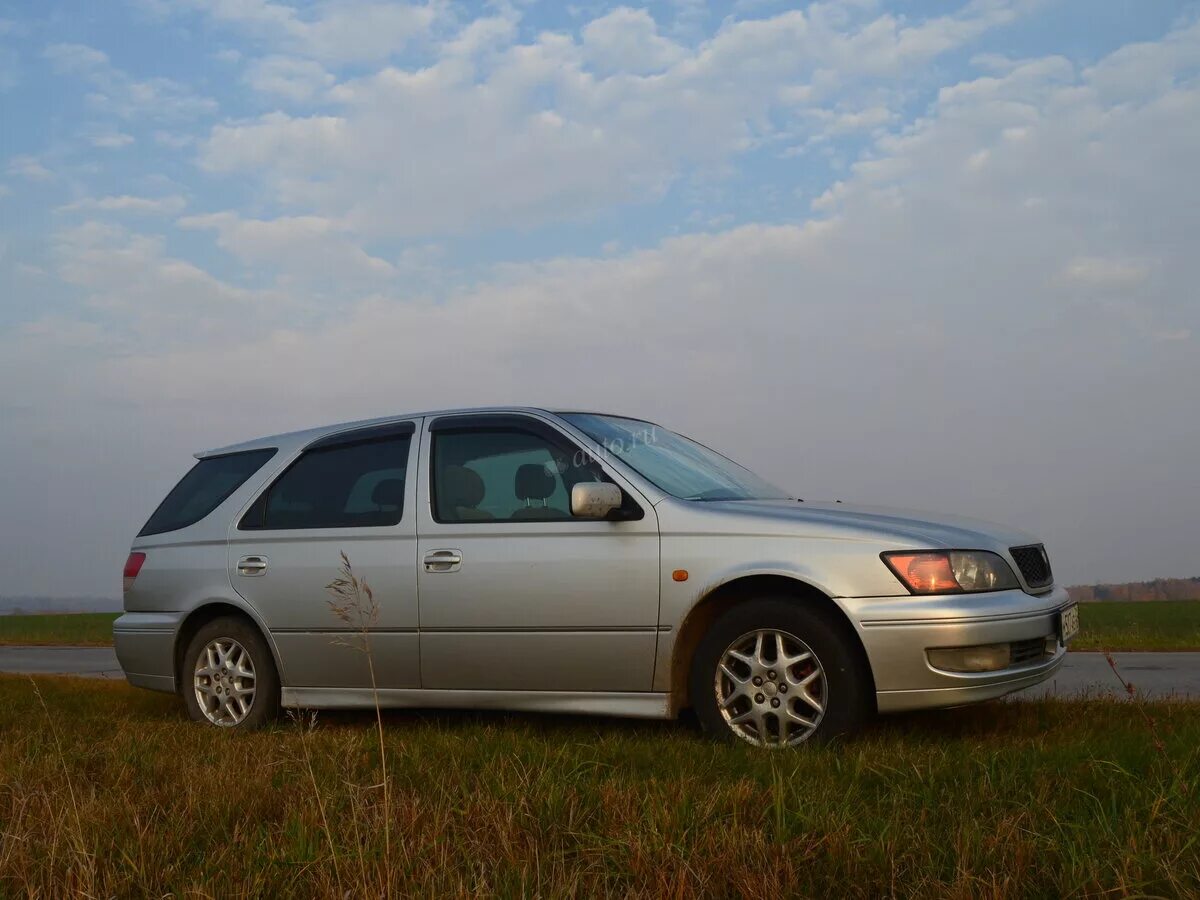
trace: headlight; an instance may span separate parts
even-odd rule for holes
[[[1019,584],[1009,565],[999,555],[985,551],[899,551],[880,554],[883,560],[902,583],[914,594],[972,592],[992,591],[1018,588]]]

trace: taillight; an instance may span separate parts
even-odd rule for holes
[[[146,558],[146,554],[141,552],[131,552],[128,557],[123,570],[123,589],[127,592],[132,586],[143,565]]]

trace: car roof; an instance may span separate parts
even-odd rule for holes
[[[477,413],[530,413],[548,415],[557,415],[546,408],[527,406],[490,406],[440,409],[406,413],[353,421],[338,423],[261,437],[196,453],[197,459],[268,447],[281,449],[305,445],[321,437],[346,431],[425,417],[456,414]]]

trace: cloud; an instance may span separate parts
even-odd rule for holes
[[[256,175],[287,211],[346,221],[365,234],[411,238],[584,219],[617,205],[655,201],[688,172],[716,169],[774,134],[778,116],[795,115],[796,83],[834,70],[841,81],[884,79],[888,85],[910,65],[974,37],[1013,14],[988,3],[957,15],[906,26],[887,16],[834,28],[823,7],[726,24],[714,37],[690,49],[661,36],[648,14],[623,8],[585,24],[581,39],[545,31],[526,44],[512,44],[512,21],[502,18],[466,26],[447,42],[431,65],[411,70],[394,66],[337,84],[323,95],[333,107],[332,114],[290,115],[276,111],[258,118],[217,124],[199,149],[198,162],[209,173]],[[832,133],[847,133],[890,120],[891,112],[877,102],[823,118]],[[297,95],[316,89],[321,80],[296,87]]]
[[[803,143],[785,148],[780,155],[786,158],[802,156],[815,146],[828,147],[833,140],[843,136],[864,133],[877,134],[900,118],[897,113],[882,105],[876,105],[861,109],[807,109],[801,114],[808,120],[817,123],[816,128],[802,129],[811,132]],[[794,95],[794,91],[788,91],[787,95]]]
[[[484,55],[510,46],[518,36],[519,17],[510,7],[501,14],[477,18],[464,25],[453,38],[442,43],[440,48],[442,58],[470,58]]]
[[[1191,339],[1192,333],[1191,329],[1181,328],[1180,329],[1166,330],[1155,332],[1154,336],[1157,340],[1168,341],[1186,341]]]
[[[412,42],[427,35],[439,15],[440,3],[416,4],[362,0],[326,0],[302,9],[288,4],[266,0],[218,0],[210,3],[199,0],[159,0],[150,5],[162,15],[196,12],[218,23],[293,53],[340,63],[383,60],[400,52]]]
[[[104,149],[118,149],[129,145],[135,142],[135,139],[130,135],[121,132],[113,131],[104,131],[90,134],[88,140],[93,146]]]
[[[76,43],[53,43],[44,48],[43,54],[58,74],[82,77],[95,88],[87,96],[88,103],[97,111],[112,114],[124,119],[143,117],[162,119],[188,119],[215,112],[218,106],[214,100],[196,95],[185,85],[172,79],[159,77],[142,80],[135,79],[113,65],[104,52],[90,46]]]
[[[20,80],[20,67],[16,53],[9,48],[0,46],[0,91],[8,91],[16,87]]]
[[[1191,71],[1194,76],[1196,62],[1200,55],[1200,20],[1196,20],[1187,25],[1174,29],[1161,40],[1132,43],[1120,48],[1087,70],[1085,74],[1089,81],[1110,96],[1130,100],[1143,100],[1170,92],[1178,83],[1182,73]]]
[[[87,75],[99,72],[107,72],[111,67],[107,54],[90,46],[72,43],[55,43],[47,46],[43,54],[59,74],[82,74]]]
[[[684,58],[687,54],[682,46],[669,39],[659,35],[655,21],[646,11],[621,7],[588,23],[582,30],[582,57],[599,72],[625,72],[635,74],[644,74],[661,71]]]
[[[14,48],[0,43],[0,91],[8,91],[14,88],[20,81],[21,69],[18,51]],[[0,18],[0,39],[16,37],[23,37],[27,32],[27,27],[10,19]]]
[[[253,63],[246,74],[246,81],[256,91],[296,103],[300,103],[311,99],[315,94],[332,86],[336,79],[319,64],[313,61],[280,56],[268,56]]]
[[[839,113],[834,118],[829,129],[830,134],[844,134],[862,131],[870,131],[892,123],[897,117],[895,113],[883,106],[876,106],[865,109]]]
[[[1087,287],[1125,289],[1135,287],[1145,280],[1149,272],[1148,266],[1144,262],[1123,260],[1116,260],[1097,257],[1077,257],[1068,262],[1062,272],[1062,277],[1065,281]]]
[[[147,337],[164,350],[194,342],[211,342],[230,332],[231,325],[247,332],[281,310],[298,306],[279,292],[238,287],[220,279],[192,263],[166,254],[166,241],[160,236],[133,232],[117,224],[91,220],[57,233],[54,250],[59,278],[84,292],[86,309],[120,325],[106,332],[110,338],[107,349],[120,355]],[[129,200],[112,198],[117,205],[129,209]]]
[[[190,146],[195,143],[195,138],[188,134],[162,130],[158,130],[153,133],[153,141],[158,145],[169,149],[178,151]]]
[[[177,223],[184,229],[210,229],[216,231],[218,245],[248,265],[269,267],[293,277],[303,278],[310,285],[332,279],[342,288],[365,277],[376,279],[394,274],[395,268],[391,263],[368,254],[345,235],[345,229],[335,222],[315,216],[285,217],[272,220],[244,219],[231,211],[183,218]]]
[[[52,172],[44,166],[36,156],[28,155],[20,155],[10,158],[7,169],[8,175],[34,181],[50,181],[54,176]]]
[[[150,198],[126,195],[95,198],[84,198],[59,207],[60,212],[89,212],[93,211],[120,212],[155,215],[177,215],[186,206],[186,202],[182,196],[176,195],[154,198]]]

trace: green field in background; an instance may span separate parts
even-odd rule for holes
[[[51,645],[77,645],[96,646],[112,644],[112,624],[119,614],[113,613],[82,614],[8,615],[0,616],[0,644]]]
[[[1081,633],[1071,646],[1077,650],[1101,650],[1122,651],[1145,650],[1200,650],[1200,600],[1186,601],[1116,602],[1094,602],[1080,605]]]
[[[1097,602],[1080,604],[1081,633],[1072,646],[1079,650],[1200,650],[1200,600],[1188,601],[1122,602]],[[60,614],[56,615],[0,616],[0,644],[111,645],[111,625],[117,614]]]

